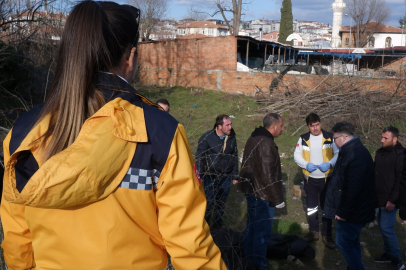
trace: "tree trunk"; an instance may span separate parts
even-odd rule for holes
[[[234,15],[233,22],[233,35],[236,36],[237,36],[239,32],[241,15],[242,5],[242,0],[233,0]]]

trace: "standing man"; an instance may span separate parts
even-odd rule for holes
[[[281,208],[285,206],[283,199],[281,165],[278,150],[273,138],[280,136],[283,130],[283,122],[280,116],[275,113],[270,113],[265,116],[263,123],[264,127],[256,128],[247,142],[245,146],[239,183],[239,187],[245,194],[247,201],[247,222],[244,240],[244,252],[246,256],[250,256],[253,262],[262,269],[267,269],[267,245],[270,239],[275,208]]]
[[[220,115],[216,118],[216,122],[213,129],[203,134],[198,142],[198,147],[196,153],[196,163],[200,176],[203,180],[207,203],[205,218],[208,224],[212,224],[211,228],[218,228],[222,226],[222,217],[224,213],[225,203],[228,196],[231,184],[231,180],[238,180],[238,152],[235,132],[232,128],[232,123],[229,115]],[[210,223],[212,216],[213,211],[213,222]]]
[[[333,134],[322,130],[320,118],[317,114],[311,113],[306,118],[306,122],[309,132],[301,135],[297,143],[294,155],[294,159],[297,165],[302,168],[304,176],[304,188],[306,196],[307,214],[309,222],[309,233],[303,238],[308,242],[318,241],[319,237],[319,224],[318,220],[319,212],[318,206],[320,197],[320,205],[323,210],[327,185],[325,185],[329,180],[338,156],[338,149],[333,140]],[[322,232],[322,238],[327,247],[332,249],[336,247],[332,237],[332,219],[322,218],[323,229]]]
[[[333,174],[327,186],[326,197],[323,212],[323,217],[329,218],[337,220],[336,227],[336,244],[346,260],[349,270],[364,270],[361,258],[361,250],[359,239],[362,227],[369,222],[373,221],[375,217],[375,197],[374,166],[372,158],[368,150],[364,147],[359,138],[355,136],[355,129],[353,125],[347,122],[339,122],[334,125],[333,129],[333,135],[334,141],[339,149],[339,153]]]
[[[400,250],[394,228],[398,206],[399,190],[402,179],[403,159],[403,147],[398,141],[399,132],[397,128],[390,126],[383,130],[381,139],[382,147],[376,152],[375,161],[375,175],[376,195],[377,219],[384,243],[384,252],[381,256],[373,258],[374,262],[381,263],[391,262],[391,269],[396,270],[405,269],[401,259]]]

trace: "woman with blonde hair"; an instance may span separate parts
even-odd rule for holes
[[[5,167],[1,215],[5,238],[2,244],[5,260],[9,269],[92,269],[165,269],[168,252],[176,269],[226,269],[219,250],[213,242],[208,226],[204,219],[206,200],[194,164],[184,128],[173,118],[135,91],[130,84],[136,72],[138,33],[140,13],[136,7],[111,2],[82,1],[75,6],[67,20],[61,42],[54,79],[45,102],[24,114],[16,123],[4,141]]]

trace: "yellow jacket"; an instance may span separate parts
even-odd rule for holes
[[[194,171],[194,165],[184,128],[167,114],[145,103],[146,99],[137,96],[129,85],[119,82],[113,87],[107,83],[103,90],[106,96],[112,97],[110,101],[85,122],[77,139],[71,146],[43,163],[40,157],[39,138],[47,128],[47,121],[43,121],[33,129],[20,142],[13,136],[20,120],[4,140],[5,170],[1,215],[5,238],[2,244],[5,260],[10,270],[29,269],[45,270],[56,269],[92,269],[165,269],[168,251],[175,269],[226,269],[219,250],[214,243],[204,216],[206,205],[205,195]],[[21,172],[22,168],[32,167],[33,159],[38,163],[38,170]],[[131,136],[127,130],[128,125],[135,131]],[[17,146],[15,151],[8,150]],[[30,177],[24,180],[24,175]]]

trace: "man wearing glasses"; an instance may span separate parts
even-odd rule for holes
[[[332,127],[334,141],[339,149],[339,153],[333,174],[327,188],[326,197],[323,212],[323,217],[337,219],[336,228],[336,244],[346,260],[349,270],[364,270],[361,258],[361,250],[359,239],[362,227],[375,219],[375,199],[374,164],[371,155],[355,134],[355,129],[353,125],[347,122],[339,122]]]
[[[319,239],[319,220],[318,222],[319,211],[318,206],[320,197],[321,208],[323,209],[326,189],[326,185],[332,173],[338,154],[338,149],[333,140],[333,134],[322,130],[320,118],[317,114],[311,113],[306,118],[306,122],[309,132],[301,135],[297,143],[294,154],[294,159],[297,165],[302,168],[304,179],[304,188],[306,195],[307,214],[309,225],[309,233],[303,238],[310,243]],[[335,249],[335,244],[332,238],[332,219],[322,218],[323,225],[322,234],[323,241],[328,248]]]

